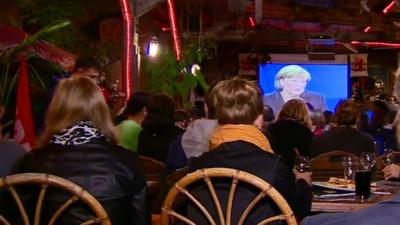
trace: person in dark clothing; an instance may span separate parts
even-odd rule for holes
[[[46,128],[40,139],[38,148],[25,155],[15,172],[19,173],[34,172],[51,174],[65,178],[79,185],[97,199],[107,212],[112,224],[124,225],[141,224],[148,224],[149,217],[145,210],[146,182],[139,168],[137,154],[131,151],[116,145],[117,141],[110,115],[100,88],[89,78],[82,76],[77,76],[70,78],[64,79],[59,83],[49,107],[46,117]],[[90,210],[80,204],[73,204],[56,223],[60,225],[67,225],[80,224],[88,218],[91,214]],[[67,196],[55,191],[50,191],[46,196],[43,210],[42,221],[48,221],[50,213],[56,209]]]
[[[335,113],[335,117],[337,126],[332,128],[328,131],[319,136],[314,138],[311,147],[311,156],[314,157],[320,154],[332,151],[339,150],[351,153],[358,155],[362,152],[375,152],[374,140],[373,137],[368,134],[357,129],[356,125],[360,115],[360,111],[356,103],[350,100],[344,100],[346,101],[339,102],[336,108]]]
[[[396,134],[395,136],[396,130],[393,126],[394,121],[397,113],[396,111],[389,111],[385,117],[385,121],[383,126],[382,127],[377,129],[374,134],[374,138],[375,142],[379,140],[381,141],[381,148],[379,149],[378,150],[380,154],[384,153],[384,149],[389,149],[396,150],[398,149],[397,145]]]
[[[142,124],[142,130],[139,136],[138,147],[138,151],[139,155],[143,155],[154,159],[164,163],[166,160],[169,147],[179,134],[181,134],[183,131],[174,125],[174,117],[175,105],[172,99],[166,95],[159,94],[151,96],[147,110],[148,114]]]
[[[279,114],[277,120],[268,127],[267,132],[267,136],[275,153],[281,156],[290,168],[293,168],[294,162],[296,156],[310,156],[310,147],[314,136],[311,130],[311,122],[306,104],[302,100],[296,99],[292,99],[283,105],[282,109]]]
[[[267,139],[260,130],[263,123],[263,106],[261,93],[247,81],[241,80],[227,80],[218,83],[211,93],[212,99],[219,125],[210,139],[210,150],[199,157],[192,159],[189,165],[189,170],[193,171],[204,168],[223,167],[243,170],[259,177],[271,184],[285,198],[297,217],[301,219],[308,214],[311,206],[311,194],[308,182],[311,182],[310,173],[300,173],[296,171],[291,171],[280,157],[274,154]],[[250,189],[245,184],[240,184],[235,198],[238,202],[234,204],[232,215],[232,224],[236,224],[245,207],[257,196],[258,192]],[[266,198],[251,211],[244,224],[253,225],[270,216],[277,215],[279,211],[270,199]],[[192,187],[192,192],[205,206],[216,219],[216,211],[208,193],[206,194],[204,189],[201,185]],[[187,216],[197,224],[207,224],[206,220],[196,207],[189,203]],[[217,184],[220,201],[225,205],[231,185],[223,182]]]

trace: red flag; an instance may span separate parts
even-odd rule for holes
[[[20,75],[18,86],[17,95],[16,111],[15,118],[14,133],[14,137],[15,141],[19,143],[28,151],[34,147],[35,143],[35,138],[33,121],[32,117],[31,104],[30,100],[28,74],[27,63],[25,58],[21,58]]]

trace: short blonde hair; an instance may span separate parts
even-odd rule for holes
[[[281,112],[280,110],[277,120],[278,119],[283,119],[283,118],[296,120],[297,121],[303,125],[311,129],[312,125],[311,126],[311,121],[308,109],[304,101],[300,99],[292,99],[288,101],[282,106]]]
[[[263,109],[262,96],[260,91],[250,83],[244,80],[236,79],[231,80],[225,80],[220,82],[212,89],[211,93],[211,97],[212,103],[215,108],[216,116],[220,124],[253,124],[259,115],[263,113]]]
[[[58,84],[48,109],[45,120],[45,129],[39,141],[39,147],[43,147],[44,145],[48,144],[53,135],[72,124],[79,121],[89,121],[93,122],[95,126],[103,132],[105,136],[110,142],[115,144],[117,140],[108,107],[105,101],[101,90],[94,81],[89,78],[81,76],[74,76],[70,78],[64,79]]]
[[[277,90],[282,90],[281,80],[285,78],[304,78],[308,81],[311,80],[311,76],[309,72],[302,67],[297,65],[291,65],[283,67],[279,70],[275,78],[275,82],[274,85]]]

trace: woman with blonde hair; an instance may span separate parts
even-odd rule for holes
[[[292,99],[285,103],[282,107],[275,122],[269,125],[267,129],[267,136],[275,153],[281,155],[286,162],[291,167],[293,167],[296,156],[310,156],[310,148],[314,134],[310,131],[312,127],[308,109],[304,101],[299,99]]]
[[[144,212],[146,185],[145,181],[138,168],[137,155],[133,152],[116,145],[116,137],[108,109],[101,91],[94,81],[86,77],[79,76],[62,80],[57,87],[46,116],[44,132],[40,139],[38,148],[28,153],[23,159],[17,170],[18,173],[29,172],[35,172],[53,174],[70,180],[81,186],[95,197],[104,207],[113,224],[125,225],[138,224],[146,224],[146,213]],[[80,224],[91,212],[77,203],[56,222],[63,225]],[[59,202],[64,196],[59,193],[52,192],[47,195],[45,204],[46,208],[43,212],[50,212],[59,206]],[[43,220],[49,219],[45,214]]]

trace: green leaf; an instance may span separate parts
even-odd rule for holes
[[[58,30],[66,27],[70,25],[71,25],[71,21],[67,20],[62,20],[64,21],[56,22],[54,23],[38,31],[38,32],[31,36],[25,39],[23,42],[13,49],[10,51],[9,56],[10,58],[14,56],[19,52],[24,50],[29,46],[45,36]]]

